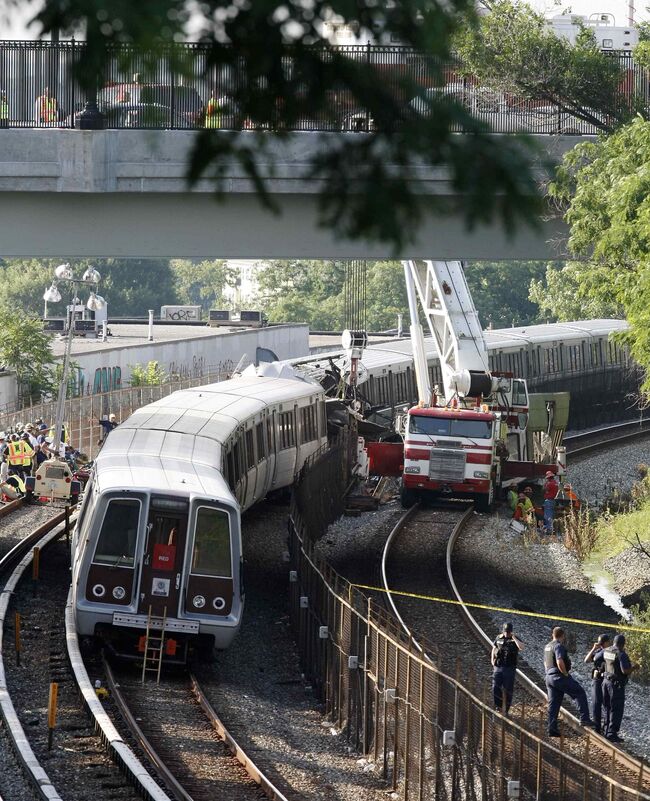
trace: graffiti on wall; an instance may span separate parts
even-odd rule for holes
[[[110,368],[97,368],[95,371],[92,394],[97,394],[121,388],[121,367],[117,366]]]
[[[169,363],[168,373],[171,379],[185,379],[199,377],[204,374],[204,356],[193,356],[192,365],[180,364],[175,361]]]

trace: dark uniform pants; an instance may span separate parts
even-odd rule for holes
[[[583,723],[589,721],[589,709],[585,689],[571,676],[564,676],[558,672],[545,675],[548,697],[548,732],[554,732],[558,730],[557,720],[562,701],[565,693],[573,699],[580,713],[580,718]]]
[[[623,716],[625,700],[625,687],[618,682],[614,682],[605,678],[603,681],[603,697],[604,719],[603,732],[606,737],[618,736]]]
[[[601,729],[603,698],[603,678],[592,678],[592,718],[596,726],[597,731]]]
[[[513,693],[516,671],[515,666],[504,666],[500,667],[496,666],[493,670],[493,681],[492,685],[494,705],[498,710],[503,710],[503,696],[505,693],[505,711],[508,712],[512,702]]]

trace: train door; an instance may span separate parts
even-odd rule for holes
[[[257,469],[255,491],[255,499],[260,500],[266,495],[269,485],[268,471],[270,466],[268,459],[268,452],[266,430],[266,415],[262,415],[256,423],[254,428],[255,436],[255,445]]]
[[[158,498],[153,497],[150,503],[140,588],[138,613],[147,615],[150,607],[153,615],[162,617],[166,610],[167,617],[176,617],[179,605],[179,598],[186,541],[189,503],[181,499]]]
[[[276,413],[275,409],[266,417],[265,423],[268,455],[267,460],[267,492],[275,486],[277,478],[277,458],[276,435]]]

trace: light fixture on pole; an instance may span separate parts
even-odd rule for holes
[[[58,393],[52,445],[52,452],[58,456],[62,439],[62,434],[65,398],[67,393],[67,384],[72,340],[74,332],[74,311],[78,303],[77,290],[78,285],[91,285],[91,293],[86,305],[89,310],[96,311],[103,309],[105,305],[105,299],[95,293],[96,285],[101,279],[99,272],[92,267],[88,267],[81,279],[76,279],[70,264],[65,263],[58,266],[55,270],[56,279],[43,295],[43,299],[47,302],[59,302],[62,297],[57,285],[57,281],[67,281],[72,284],[71,310],[68,319],[68,329],[61,378]]]

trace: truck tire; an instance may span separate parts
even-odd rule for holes
[[[411,489],[406,488],[402,485],[400,488],[400,500],[402,508],[407,509],[411,507],[416,503],[418,499],[416,491]]]

